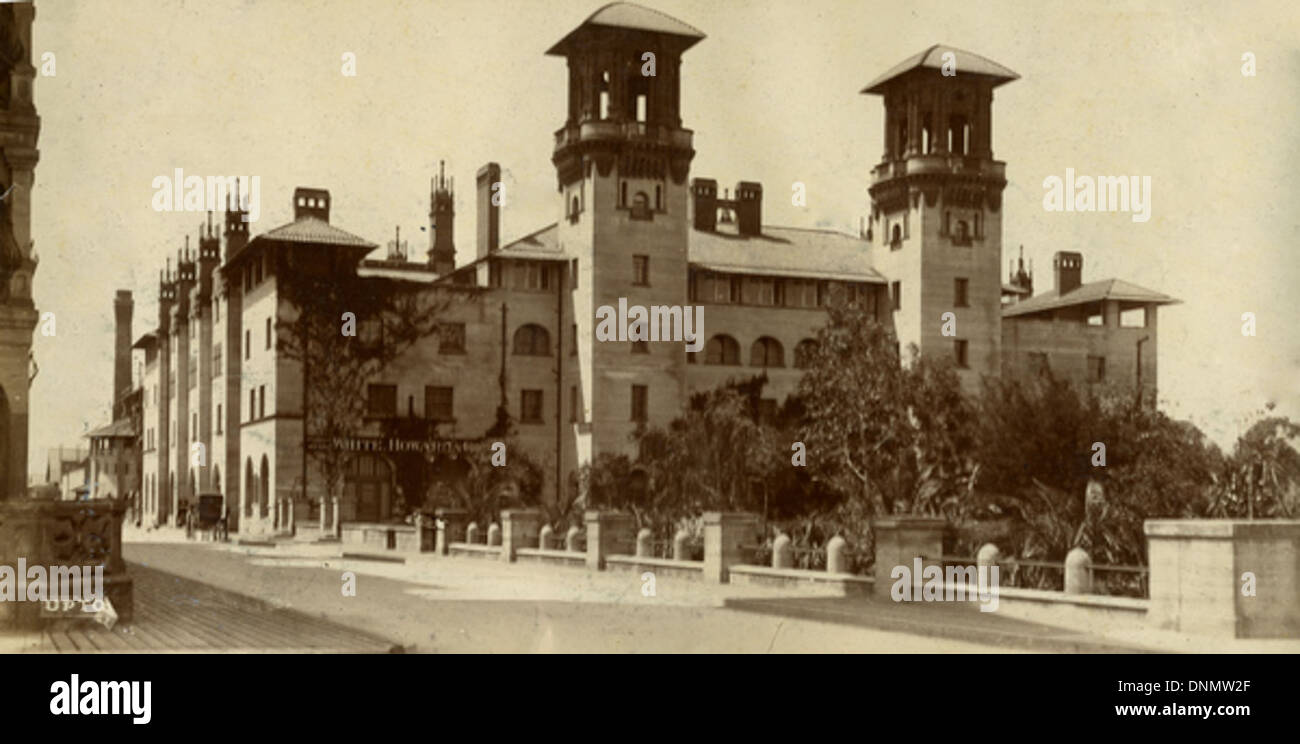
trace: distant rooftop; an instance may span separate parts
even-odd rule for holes
[[[967,75],[983,75],[994,79],[994,87],[1019,78],[1018,74],[1008,68],[982,56],[946,45],[936,44],[917,54],[906,59],[875,79],[859,92],[864,93],[882,94],[888,82],[916,69],[928,68],[939,70],[944,65],[943,55],[949,51],[954,54],[956,76]]]
[[[1089,304],[1105,300],[1162,305],[1177,304],[1181,301],[1158,292],[1153,291],[1120,279],[1109,279],[1084,284],[1062,295],[1054,289],[1003,308],[1002,313],[1003,317],[1011,317],[1053,310],[1060,308]]]

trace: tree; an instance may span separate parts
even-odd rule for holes
[[[470,451],[462,460],[465,466],[462,476],[454,480],[435,484],[434,503],[462,509],[466,511],[471,521],[484,525],[497,521],[502,509],[518,507],[542,507],[543,468],[535,458],[511,437],[504,440],[507,455],[506,464],[501,466],[492,464],[493,450],[489,443]]]
[[[1209,509],[1210,515],[1218,517],[1279,518],[1293,518],[1300,513],[1300,454],[1293,443],[1300,438],[1300,426],[1285,417],[1269,415],[1275,407],[1271,403],[1255,415],[1262,416],[1236,441],[1232,455],[1224,464],[1220,486]]]
[[[851,301],[828,307],[829,323],[818,332],[798,393],[805,410],[804,439],[815,476],[853,500],[867,517],[893,513],[937,514],[951,508],[957,498],[968,491],[971,474],[971,412],[951,364],[920,357],[912,347],[910,364],[900,364],[894,332],[875,321],[865,308]]]
[[[280,290],[283,302],[277,325],[277,347],[283,357],[303,365],[304,444],[308,460],[317,466],[324,481],[321,509],[324,517],[327,498],[334,506],[336,531],[340,523],[337,512],[345,473],[354,454],[345,440],[362,432],[367,412],[366,384],[415,344],[436,334],[447,309],[453,302],[467,300],[474,295],[473,290],[449,290],[379,278],[359,278],[352,263],[338,260],[292,261],[281,255]]]

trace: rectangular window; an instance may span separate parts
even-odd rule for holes
[[[198,375],[198,354],[196,349],[190,353],[189,357],[187,373],[187,388],[192,389],[196,387]]]
[[[901,281],[895,281],[891,283],[890,287],[893,311],[901,310]]]
[[[1147,311],[1145,307],[1140,307],[1120,311],[1120,326],[1131,328],[1144,328],[1147,324]]]
[[[266,414],[265,411],[265,385],[259,386],[259,418],[264,418]]]
[[[1099,356],[1087,356],[1087,367],[1088,381],[1091,383],[1098,383],[1104,381],[1106,372],[1105,357]]]
[[[213,347],[213,353],[212,362],[213,368],[212,373],[212,377],[220,377],[222,374],[222,347],[221,343],[215,343]]]
[[[369,384],[367,388],[367,415],[371,417],[395,417],[397,413],[397,386],[390,384]]]
[[[251,331],[246,329],[244,341],[245,353],[245,360],[251,359]]]
[[[769,279],[751,279],[749,282],[752,288],[752,302],[759,305],[770,306],[775,304],[775,284],[773,280]]]
[[[453,387],[425,386],[425,414],[426,418],[443,421],[454,419],[453,410]]]
[[[643,422],[647,421],[648,401],[648,386],[642,385],[632,385],[631,410],[631,420],[635,422]]]
[[[779,307],[786,306],[787,302],[787,286],[785,280],[775,280],[773,287],[773,304]]]
[[[1086,321],[1087,325],[1092,326],[1105,326],[1103,303],[1097,303],[1085,307]]]
[[[249,399],[248,420],[251,421],[255,420],[256,408],[256,389],[249,389]]]
[[[725,304],[731,302],[731,285],[726,276],[714,274],[711,279],[714,288],[713,295],[713,302]]]
[[[269,316],[265,321],[265,348],[268,350],[272,348],[272,320]]]
[[[439,328],[439,353],[448,354],[465,354],[465,347],[466,327],[464,323],[440,323]]]
[[[222,405],[218,403],[216,407],[215,428],[215,432],[219,435],[223,433],[222,412]]]
[[[637,286],[649,286],[649,257],[645,255],[633,255],[633,262],[634,274],[632,283]]]
[[[968,307],[968,279],[964,278],[954,278],[954,303],[955,307]]]
[[[963,368],[968,368],[968,341],[959,339],[954,341],[955,347],[955,357],[957,366]]]
[[[543,400],[541,390],[521,390],[521,421],[525,422],[536,423],[542,422],[543,418],[542,412]]]
[[[729,303],[738,304],[743,302],[743,280],[739,277],[731,277],[729,284]]]

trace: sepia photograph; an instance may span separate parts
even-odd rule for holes
[[[1300,654],[1300,196],[1300,13],[1285,0],[1099,2],[802,0],[0,0],[0,652],[40,673],[5,673],[0,697],[28,695],[53,725],[84,715],[165,730],[198,700],[255,676],[323,654],[348,656],[348,675],[390,675],[394,655],[798,656],[781,675],[827,674],[846,653],[928,680],[918,660],[1053,671],[1087,699],[1082,720],[1264,718],[1288,712],[1265,671]],[[226,669],[174,699],[183,669]],[[655,689],[696,673],[673,662]]]

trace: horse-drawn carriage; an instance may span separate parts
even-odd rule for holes
[[[209,532],[209,538],[213,540],[224,540],[228,538],[224,510],[224,498],[222,494],[214,491],[201,493],[198,497],[197,504],[192,504],[187,513],[187,536],[192,536],[195,531],[204,532]]]

